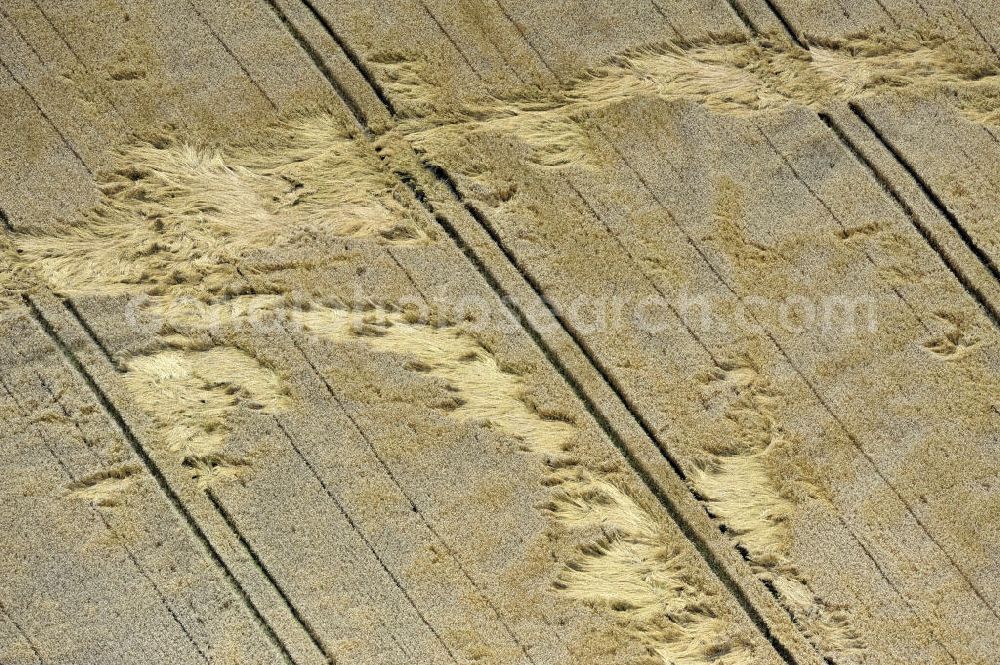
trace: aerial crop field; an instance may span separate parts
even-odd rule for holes
[[[997,663],[1000,634],[1000,24],[989,0],[376,0],[0,0],[0,665],[206,664],[381,665],[799,665]]]

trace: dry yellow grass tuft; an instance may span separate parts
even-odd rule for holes
[[[499,430],[522,439],[533,451],[550,454],[559,454],[575,428],[563,420],[544,420],[521,397],[524,387],[520,377],[501,369],[493,355],[470,336],[453,327],[439,327],[407,322],[404,314],[383,312],[350,312],[323,307],[313,307],[306,311],[294,311],[291,318],[308,332],[330,340],[362,339],[372,349],[403,355],[416,361],[410,364],[417,371],[426,372],[445,381],[455,394],[452,414],[465,419],[492,423]]]
[[[135,476],[140,473],[140,468],[133,466],[118,467],[92,475],[70,484],[68,488],[70,496],[102,507],[115,506],[128,492],[131,486],[135,481]]]
[[[581,557],[567,563],[556,583],[556,587],[583,601],[606,605],[626,616],[633,627],[635,637],[657,654],[664,663],[697,665],[704,663],[747,663],[751,658],[746,646],[740,640],[726,637],[725,622],[714,613],[703,589],[687,573],[692,567],[678,547],[667,539],[654,519],[615,485],[583,475],[582,479],[563,481],[548,509],[557,519],[582,531],[601,530],[603,537],[581,547]]]
[[[783,432],[775,412],[780,393],[750,365],[736,362],[715,370],[706,376],[706,390],[727,394],[726,418],[735,424],[739,436],[723,449],[712,451],[690,480],[714,515],[725,524],[728,534],[742,550],[759,578],[769,584],[807,636],[821,652],[837,659],[863,653],[864,645],[852,627],[849,614],[830,606],[814,594],[790,557],[791,535],[789,523],[795,509],[793,502],[781,493],[778,481],[774,478],[769,458],[783,446],[792,445]]]
[[[0,314],[20,302],[20,295],[29,291],[36,285],[37,279],[31,270],[26,267],[17,254],[11,235],[0,230]]]
[[[887,37],[847,39],[812,45],[809,51],[781,39],[712,41],[688,44],[663,43],[623,54],[565,87],[533,98],[471,100],[459,110],[434,99],[438,91],[427,84],[419,58],[409,59],[397,56],[378,65],[386,72],[390,92],[401,99],[411,115],[399,128],[418,148],[431,152],[462,144],[463,137],[479,132],[501,133],[516,136],[532,148],[535,163],[551,167],[595,162],[583,121],[587,115],[626,100],[644,97],[693,101],[716,113],[741,116],[798,105],[820,111],[839,101],[850,101],[888,92],[927,96],[943,95],[973,122],[1000,123],[1000,68],[991,56],[972,45],[913,31]]]
[[[935,315],[945,326],[944,332],[923,342],[923,347],[940,359],[954,361],[961,359],[980,346],[980,341],[974,333],[968,330],[968,324],[959,316],[941,312]]]
[[[237,407],[242,406],[268,413],[276,413],[289,405],[287,392],[276,374],[245,353],[229,347],[217,347],[204,350],[174,349],[132,358],[127,361],[124,379],[138,405],[149,414],[155,426],[159,443],[178,456],[201,483],[238,473],[247,461],[225,454],[225,441],[231,430],[230,418]]]
[[[167,140],[133,146],[122,157],[123,166],[106,177],[101,203],[78,221],[54,234],[17,236],[22,261],[42,275],[58,291],[66,294],[136,292],[204,297],[226,293],[238,279],[236,268],[241,257],[273,246],[306,247],[326,238],[365,237],[402,242],[420,242],[427,238],[418,219],[397,194],[398,182],[383,170],[368,146],[352,137],[330,117],[320,116],[275,128],[252,148],[201,149]]]

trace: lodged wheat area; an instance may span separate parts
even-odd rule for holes
[[[543,413],[526,397],[532,378],[504,368],[494,354],[458,323],[419,320],[406,310],[360,308],[320,294],[282,293],[282,286],[269,286],[267,273],[243,271],[242,262],[273,247],[306,247],[325,238],[350,238],[382,245],[416,247],[434,242],[435,235],[365,146],[327,118],[294,121],[269,133],[275,149],[202,149],[179,142],[144,143],[122,154],[122,166],[109,174],[99,206],[55,233],[15,236],[15,261],[24,274],[36,275],[42,285],[19,284],[24,289],[48,288],[64,296],[141,296],[143,314],[163,323],[153,352],[121,358],[124,384],[150,420],[158,441],[201,489],[253,475],[256,458],[231,454],[226,445],[239,410],[280,416],[297,408],[280,368],[220,340],[226,330],[245,330],[252,323],[267,322],[272,330],[312,337],[331,344],[360,343],[368,352],[403,357],[411,372],[445,383],[451,398],[439,407],[452,418],[474,422],[510,437],[511,445],[543,462],[551,499],[538,509],[577,541],[578,554],[553,568],[551,590],[586,604],[611,608],[628,633],[661,663],[743,663],[755,657],[750,646],[707,588],[701,571],[659,515],[642,506],[619,482],[576,453],[577,416]],[[113,477],[75,492],[77,497],[101,502],[129,479]],[[276,265],[276,271],[300,270],[306,284],[314,260],[308,256],[299,263]]]
[[[996,195],[1000,190],[1000,37],[971,0],[869,3],[633,2],[591,6],[521,2],[223,2],[77,3],[58,12],[33,1],[0,8],[0,374],[1,522],[12,536],[0,553],[0,664],[156,662],[321,665],[828,665],[990,662],[1000,648],[1000,589],[995,581],[1000,282]],[[849,308],[851,328],[827,319],[826,303]],[[635,304],[657,310],[656,326],[633,316]]]

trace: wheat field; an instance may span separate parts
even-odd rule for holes
[[[447,0],[0,0],[0,469],[0,665],[199,663],[215,665],[801,665],[995,663],[1000,640],[1000,27],[987,0],[622,0],[614,3]]]

